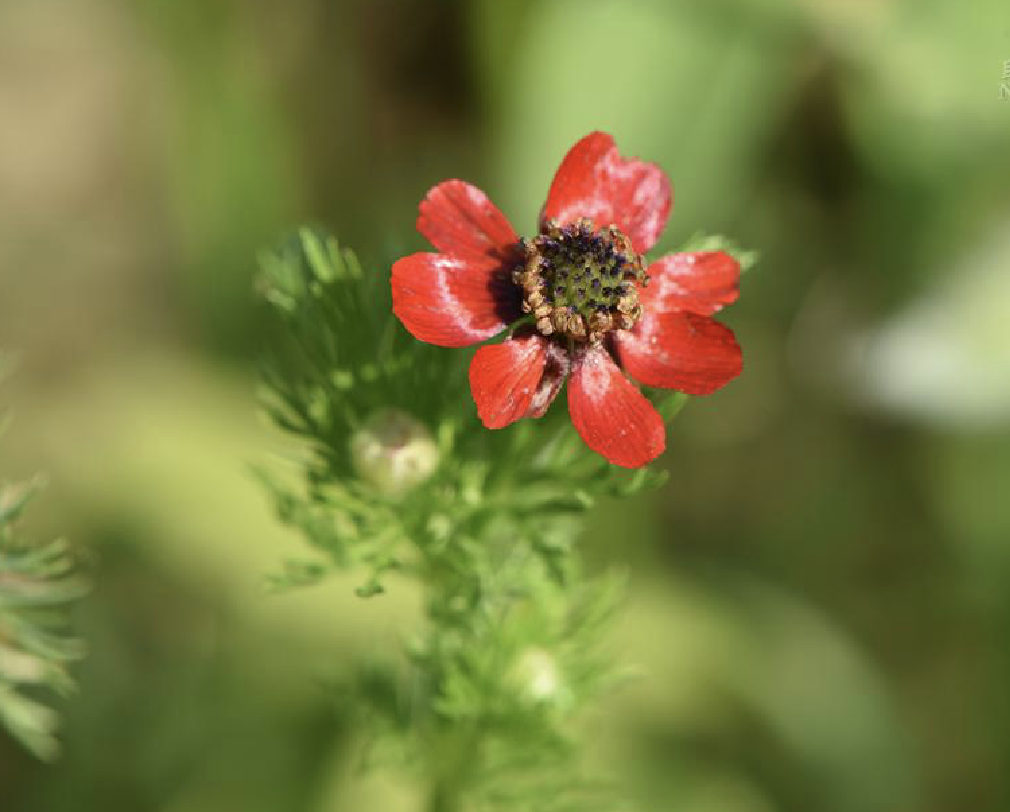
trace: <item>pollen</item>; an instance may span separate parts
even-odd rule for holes
[[[598,343],[609,332],[619,329],[631,329],[641,316],[638,289],[649,284],[642,258],[633,251],[630,239],[613,225],[596,229],[591,221],[585,218],[563,226],[552,220],[547,222],[538,236],[523,242],[524,264],[513,272],[513,281],[523,289],[523,311],[534,315],[537,330],[542,334],[564,336],[578,342]]]

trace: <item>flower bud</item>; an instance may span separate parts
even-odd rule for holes
[[[386,408],[373,413],[352,436],[350,442],[350,454],[353,467],[360,478],[375,486],[378,490],[391,497],[400,497],[429,478],[438,465],[438,449],[431,432],[422,422],[400,410]]]
[[[550,702],[558,700],[562,688],[561,679],[554,657],[543,648],[532,647],[525,650],[520,656],[516,666],[515,673],[525,699],[533,703]]]

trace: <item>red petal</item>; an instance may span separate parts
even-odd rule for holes
[[[565,156],[553,180],[542,215],[542,219],[556,219],[564,223],[587,217],[598,227],[614,224],[630,238],[636,252],[643,253],[651,249],[663,231],[670,212],[672,196],[669,180],[659,166],[620,156],[612,136],[601,132],[594,132],[577,142]]]
[[[661,417],[651,404],[625,377],[602,347],[597,346],[584,349],[576,356],[568,389],[569,410],[574,426],[588,446],[614,464],[629,468],[641,467],[657,457],[665,448],[665,428]]]
[[[421,203],[416,229],[441,252],[455,256],[480,261],[491,259],[501,262],[516,256],[518,237],[506,218],[479,188],[460,180],[448,180],[432,188]]]
[[[553,341],[546,342],[547,352],[543,373],[540,383],[527,412],[525,417],[540,418],[545,414],[560,390],[571,368],[571,361],[569,351]]]
[[[502,428],[525,416],[538,392],[547,354],[546,342],[538,333],[511,338],[500,344],[481,347],[476,352],[471,363],[469,374],[471,390],[481,420],[486,427],[493,429]]]
[[[678,390],[692,395],[703,395],[715,392],[742,372],[742,352],[730,329],[708,317],[690,313],[670,312],[657,314],[647,314],[632,331],[618,331],[616,341],[619,363],[631,376],[644,385]]]
[[[740,270],[739,263],[730,255],[720,251],[712,252],[679,253],[666,256],[649,265],[648,272],[651,278],[648,286],[640,290],[640,298],[645,310],[653,313],[679,310],[688,311],[702,315],[711,315],[738,298]]]
[[[510,322],[521,316],[519,292],[503,268],[442,254],[418,253],[398,260],[392,267],[392,296],[394,312],[408,330],[421,341],[447,347],[461,347],[480,342],[498,333]]]

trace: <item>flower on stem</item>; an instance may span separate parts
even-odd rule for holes
[[[482,422],[490,429],[502,428],[523,417],[543,417],[567,377],[569,413],[576,429],[588,446],[616,465],[635,469],[655,459],[665,449],[665,428],[661,416],[624,373],[644,385],[703,395],[716,391],[741,373],[743,356],[731,330],[712,319],[712,315],[738,297],[740,265],[723,251],[669,254],[646,266],[642,256],[655,245],[668,219],[672,198],[669,180],[658,166],[621,156],[611,135],[596,131],[580,140],[566,155],[551,184],[535,238],[520,239],[506,218],[481,190],[461,180],[448,180],[431,189],[421,204],[417,228],[440,253],[419,253],[399,259],[392,267],[393,310],[408,331],[421,341],[447,347],[463,347],[483,342],[526,317],[504,342],[478,348],[470,368],[470,387]]]

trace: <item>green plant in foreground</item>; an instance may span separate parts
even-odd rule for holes
[[[321,556],[291,564],[277,585],[313,582],[337,567],[353,566],[366,572],[357,593],[364,598],[382,593],[392,573],[421,582],[426,620],[406,646],[405,659],[363,668],[355,681],[354,706],[364,708],[373,736],[372,757],[413,770],[427,788],[429,812],[459,810],[558,812],[614,809],[618,801],[608,782],[591,776],[579,750],[581,709],[621,677],[605,654],[606,625],[620,594],[620,578],[584,575],[575,545],[588,511],[600,497],[626,497],[663,483],[663,475],[645,466],[664,450],[666,427],[687,396],[715,391],[741,371],[742,355],[731,330],[710,317],[737,297],[741,263],[716,239],[696,240],[700,247],[645,263],[671,211],[670,185],[660,167],[621,156],[609,134],[591,133],[568,152],[548,193],[536,237],[522,240],[482,191],[455,179],[432,188],[421,205],[417,229],[440,251],[412,254],[393,263],[391,276],[364,269],[331,238],[306,230],[264,259],[261,289],[283,327],[264,371],[266,409],[277,425],[303,441],[288,471],[264,477],[282,519],[300,529]],[[500,334],[504,341],[479,347],[471,358],[441,349],[472,346]],[[565,384],[570,417],[551,405]],[[625,375],[646,385],[672,391],[643,393]]]
[[[564,415],[555,410],[539,421],[523,421],[505,431],[491,432],[481,426],[466,395],[466,370],[459,357],[413,340],[391,316],[388,283],[381,273],[363,271],[354,255],[323,234],[305,229],[263,260],[260,290],[279,320],[263,372],[263,402],[274,423],[299,440],[284,464],[261,474],[282,520],[301,530],[316,556],[291,562],[273,581],[278,588],[314,583],[339,568],[363,572],[358,595],[377,596],[396,578],[416,578],[424,591],[424,622],[408,639],[403,655],[361,665],[353,679],[352,698],[372,736],[369,761],[412,771],[428,787],[429,809],[531,810],[549,812],[615,808],[613,786],[580,767],[580,713],[591,699],[612,688],[623,674],[606,656],[606,627],[621,594],[620,576],[587,577],[574,547],[587,513],[600,498],[629,496],[662,484],[665,474],[646,468],[630,471],[613,466],[586,448]],[[662,393],[654,402],[668,420],[683,405],[685,395]]]

